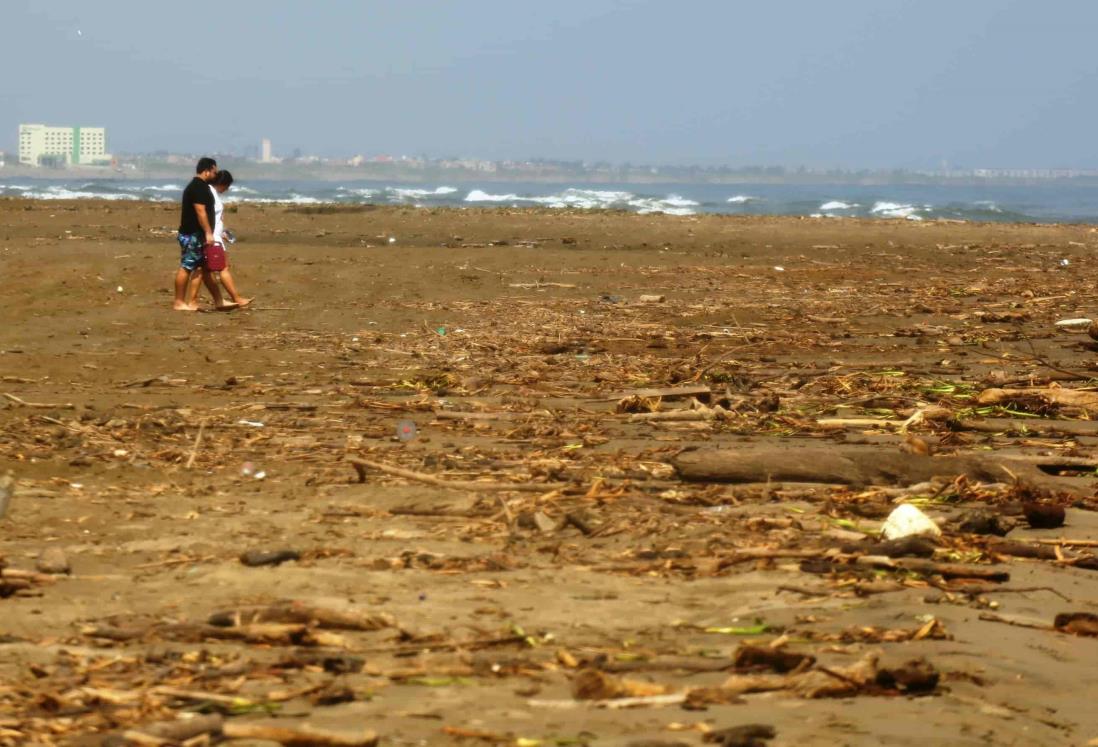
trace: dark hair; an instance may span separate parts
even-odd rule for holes
[[[196,174],[205,172],[206,171],[217,166],[216,162],[213,158],[207,157],[203,157],[199,159],[196,168]]]
[[[226,188],[230,187],[233,183],[234,179],[230,171],[222,169],[212,183],[213,186],[222,186]]]

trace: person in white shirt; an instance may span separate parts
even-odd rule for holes
[[[234,180],[231,172],[224,170],[218,172],[217,176],[210,182],[209,187],[213,194],[214,204],[214,224],[213,229],[214,241],[224,246],[231,241],[232,236],[226,230],[224,224],[224,204],[220,196],[231,187]],[[225,268],[213,274],[215,282],[219,280],[234,303],[227,308],[240,308],[249,305],[253,299],[242,297],[238,292],[228,266],[228,252],[225,253],[226,263]],[[197,278],[192,282],[191,301],[192,306],[196,303],[199,286]],[[211,272],[203,268],[204,275]]]

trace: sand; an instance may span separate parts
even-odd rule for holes
[[[1098,574],[1048,561],[1009,559],[1010,582],[977,593],[900,573],[900,590],[858,597],[848,577],[807,574],[790,558],[736,563],[716,573],[713,560],[739,547],[814,548],[837,542],[851,527],[874,532],[890,499],[823,487],[800,489],[683,484],[668,465],[682,448],[768,443],[870,443],[891,454],[906,440],[891,426],[818,427],[819,417],[904,419],[903,409],[938,400],[956,413],[989,377],[1033,376],[1096,371],[1086,335],[1055,331],[1055,320],[1097,314],[1093,282],[1098,235],[1092,227],[670,216],[535,210],[311,209],[242,205],[226,221],[242,239],[229,253],[235,278],[255,307],[234,313],[173,313],[169,284],[177,262],[176,205],[0,200],[3,317],[0,360],[0,399],[0,473],[12,469],[17,490],[0,529],[0,553],[11,568],[32,569],[44,549],[61,548],[72,573],[0,601],[0,744],[101,743],[104,735],[169,716],[184,704],[151,692],[157,683],[268,702],[279,699],[278,722],[339,730],[374,729],[386,744],[700,744],[704,731],[754,722],[776,727],[771,745],[1082,744],[1098,736],[1093,700],[1098,639],[980,619],[983,614],[1047,627],[1057,612],[1098,610]],[[924,656],[943,676],[937,692],[920,697],[879,692],[828,700],[765,692],[696,712],[679,707],[601,708],[571,698],[576,663],[635,671],[627,676],[678,689],[720,685],[730,674],[645,665],[675,657],[726,659],[745,641],[769,645],[785,629],[790,647],[841,668],[876,650],[889,665]],[[391,616],[399,627],[340,633],[345,649],[174,637],[166,626],[284,597],[349,606]],[[726,420],[642,423],[613,411],[625,392],[700,383],[740,404]],[[1091,457],[1097,437],[949,431],[923,423],[912,430],[944,451]],[[457,491],[368,470],[361,484],[346,456],[357,455],[451,480],[569,484],[567,490]],[[1009,538],[1098,540],[1098,518],[1081,499],[1060,530],[1014,529]],[[857,639],[859,627],[913,631],[937,618],[947,637],[898,642]],[[251,549],[294,549],[303,557],[278,566],[246,567],[237,556]],[[987,562],[978,539],[947,530],[955,561]],[[994,487],[926,508],[940,520],[963,514]],[[360,657],[365,668],[350,674],[326,672],[315,655]],[[146,632],[118,642],[93,633],[98,625]],[[740,636],[706,631],[759,622],[769,629]],[[1065,477],[1066,489],[1093,496],[1090,477]],[[405,419],[418,426],[412,441],[394,437]],[[447,419],[435,411],[492,413],[481,418]],[[587,522],[590,536],[562,521],[569,512]],[[769,392],[781,401],[775,413],[760,404]]]

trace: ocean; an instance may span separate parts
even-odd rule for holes
[[[1025,186],[798,184],[611,184],[570,186],[544,183],[485,182],[466,184],[398,184],[370,181],[272,181],[238,182],[226,196],[228,202],[286,204],[369,204],[426,207],[530,207],[625,210],[640,213],[810,216],[820,218],[900,218],[910,220],[950,219],[972,221],[1062,223],[1098,223],[1098,187],[1058,182]],[[91,199],[177,201],[187,180],[72,180],[19,178],[0,182],[0,197],[18,197],[45,200]]]

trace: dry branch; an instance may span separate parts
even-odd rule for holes
[[[461,480],[448,480],[437,476],[393,466],[383,463],[356,457],[349,457],[347,461],[353,465],[361,482],[365,482],[368,468],[392,475],[449,489],[473,491],[504,491],[545,492],[564,489],[570,487],[570,483],[515,483]]]

